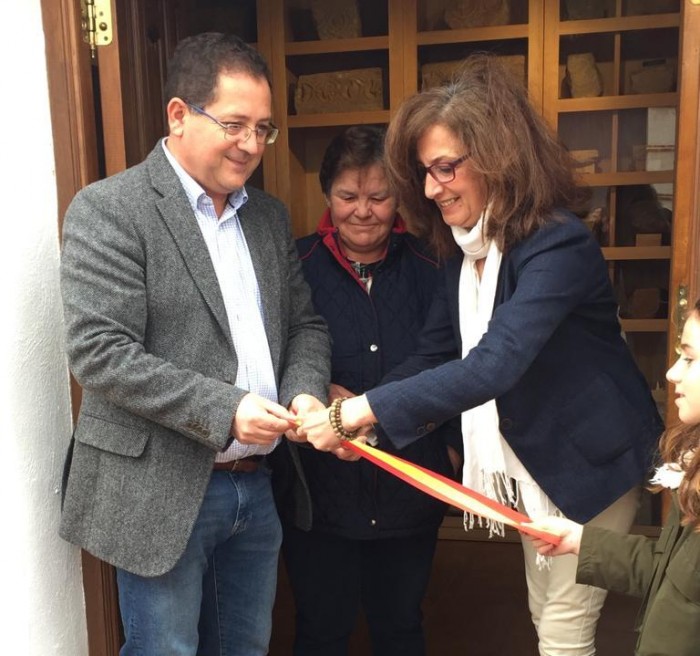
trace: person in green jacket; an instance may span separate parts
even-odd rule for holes
[[[658,539],[618,534],[603,529],[581,525],[561,517],[547,517],[533,521],[532,526],[561,535],[561,542],[556,546],[539,539],[531,538],[540,555],[555,556],[570,553],[578,554],[577,582],[643,598],[637,629],[639,634],[635,651],[636,656],[699,656],[700,645],[700,299],[687,317],[682,336],[680,357],[666,374],[667,380],[675,386],[676,402],[680,424],[664,433],[660,443],[660,455],[664,463],[651,481],[657,491],[665,488],[671,490],[673,502],[666,522]]]

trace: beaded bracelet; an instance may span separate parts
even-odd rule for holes
[[[350,440],[356,437],[359,431],[359,429],[352,431],[348,431],[343,427],[341,417],[341,405],[348,397],[339,397],[332,402],[329,411],[329,422],[334,432],[341,441]]]

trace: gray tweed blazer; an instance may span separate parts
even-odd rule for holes
[[[246,390],[235,387],[237,361],[221,293],[209,254],[184,191],[159,142],[143,163],[79,191],[69,207],[64,224],[61,275],[69,365],[83,392],[82,405],[67,458],[60,535],[104,560],[145,577],[169,571],[183,552],[199,510],[216,452],[227,445],[232,418]],[[239,213],[263,299],[265,328],[277,379],[280,404],[287,405],[295,395],[306,392],[325,400],[329,381],[330,344],[325,324],[314,312],[297,257],[286,210],[277,199],[249,187],[249,199]]]

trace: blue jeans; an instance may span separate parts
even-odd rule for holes
[[[269,469],[261,466],[255,473],[242,473],[217,471],[213,473],[191,536],[184,552],[172,570],[158,577],[142,577],[117,568],[119,599],[126,641],[120,652],[121,656],[266,656],[271,632],[271,619],[276,587],[278,556],[282,534],[272,495]]]

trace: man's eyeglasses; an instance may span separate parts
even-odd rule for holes
[[[226,137],[246,142],[254,131],[257,144],[270,145],[274,143],[279,133],[279,129],[273,125],[263,125],[252,128],[244,124],[236,122],[222,122],[209,114],[202,108],[192,103],[186,102],[189,107],[196,112],[208,118],[222,128]]]
[[[453,181],[456,176],[456,168],[469,158],[467,154],[457,159],[450,161],[441,161],[426,167],[420,167],[423,173],[424,178],[426,174],[430,174],[433,179],[440,183],[447,183]]]

